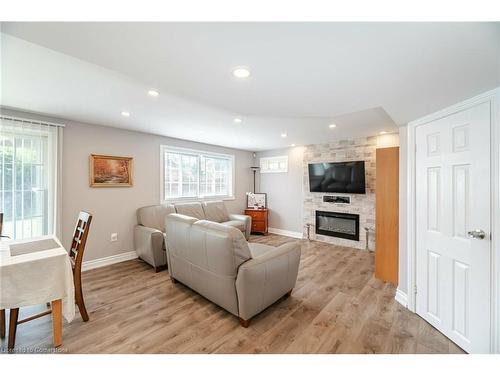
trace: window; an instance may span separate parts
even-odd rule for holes
[[[184,200],[206,198],[233,198],[234,174],[234,155],[218,154],[187,149],[161,146],[162,172],[162,201],[177,200]]]
[[[268,157],[260,158],[260,173],[286,173],[288,170],[288,156],[284,155],[285,156]]]
[[[4,212],[3,234],[14,239],[28,238],[55,233],[55,177],[56,167],[57,143],[57,127],[9,118],[0,118],[0,212]]]

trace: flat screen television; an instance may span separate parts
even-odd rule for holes
[[[365,161],[351,161],[349,162],[338,162],[320,163],[308,164],[310,191],[313,192],[344,193],[365,194]]]

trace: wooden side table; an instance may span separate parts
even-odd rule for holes
[[[259,233],[267,235],[268,231],[268,209],[245,209],[245,215],[252,216],[252,220],[251,233]]]

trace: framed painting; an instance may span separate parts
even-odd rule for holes
[[[133,157],[124,157],[90,154],[90,187],[129,187],[133,186]]]

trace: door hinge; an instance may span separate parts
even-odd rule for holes
[[[417,287],[415,284],[414,289],[414,294],[417,294]]]

